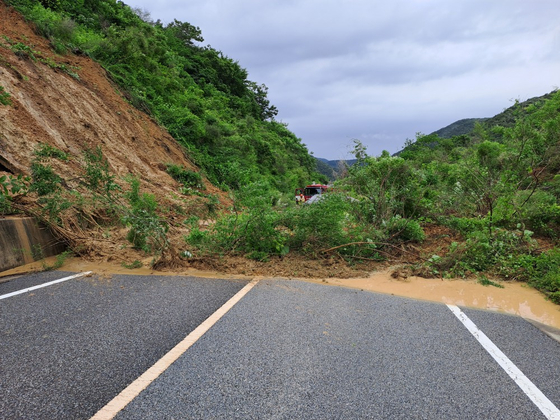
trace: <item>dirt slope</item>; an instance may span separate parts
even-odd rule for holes
[[[178,196],[179,184],[166,173],[166,164],[175,163],[191,170],[198,170],[178,143],[147,115],[131,106],[103,69],[87,57],[70,54],[63,56],[53,53],[47,40],[35,34],[32,26],[23,20],[21,15],[0,1],[0,85],[9,95],[10,105],[0,105],[0,174],[29,174],[34,151],[40,143],[53,146],[69,154],[69,163],[53,164],[56,172],[66,180],[75,178],[83,164],[83,151],[100,146],[118,183],[127,187],[124,177],[131,173],[141,179],[142,192],[154,194],[162,207],[172,208],[192,201],[194,206],[204,207],[205,197]],[[205,179],[205,196],[216,198],[224,205],[229,204],[229,198]],[[101,253],[116,258],[122,253],[116,239],[110,247],[102,241],[97,244]],[[170,236],[181,236],[180,230],[171,228]],[[177,216],[176,226],[183,222]],[[130,257],[120,256],[124,261]]]
[[[0,84],[10,95],[12,106],[0,106],[0,164],[13,173],[28,173],[34,148],[40,143],[52,145],[68,153],[73,157],[80,157],[85,148],[101,147],[110,164],[112,171],[120,177],[130,173],[138,175],[144,180],[149,180],[154,191],[177,191],[177,184],[165,172],[165,163],[181,164],[190,169],[194,166],[174,139],[145,114],[129,105],[101,67],[88,58],[72,55],[61,56],[52,52],[47,40],[34,34],[33,29],[15,12],[0,1],[0,36],[8,38],[12,44],[21,43],[32,48],[34,58],[29,55],[13,53],[7,41],[0,41]],[[58,68],[52,68],[61,65],[78,75],[79,79]],[[217,189],[207,183],[210,193],[218,193]],[[47,65],[42,61],[49,61],[51,65]]]

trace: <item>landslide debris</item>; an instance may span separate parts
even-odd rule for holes
[[[126,238],[130,229],[111,211],[131,204],[125,199],[131,188],[131,178],[139,181],[137,195],[141,199],[152,195],[157,205],[158,220],[165,220],[170,249],[180,245],[185,228],[181,221],[192,215],[204,219],[209,213],[227,207],[230,203],[228,196],[201,176],[203,188],[181,195],[181,184],[168,174],[168,164],[196,174],[198,169],[179,144],[147,115],[131,106],[103,69],[88,57],[70,54],[62,56],[53,52],[47,40],[35,34],[33,28],[13,9],[0,2],[0,84],[3,101],[0,105],[0,177],[32,176],[34,163],[50,168],[60,179],[59,195],[41,196],[36,193],[14,194],[11,208],[22,213],[36,216],[48,222],[59,236],[81,255],[115,261],[133,261],[144,256],[141,250],[134,250]],[[121,194],[111,203],[101,203],[102,192],[85,189],[87,167],[104,171]],[[66,202],[74,203],[83,200],[79,211],[63,208]],[[58,202],[61,207],[54,221],[49,213]],[[98,162],[88,161],[87,156],[99,152]],[[51,152],[59,151],[68,158],[58,160]]]

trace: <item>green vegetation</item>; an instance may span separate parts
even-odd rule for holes
[[[0,176],[0,215],[4,215],[13,213],[12,203],[13,197],[26,193],[30,182],[32,178],[21,175],[16,176],[4,175]]]
[[[539,289],[555,302],[560,303],[560,253],[557,245],[560,235],[560,112],[560,92],[556,92],[527,107],[516,107],[524,110],[509,127],[476,125],[472,133],[443,140],[436,135],[420,136],[397,157],[384,152],[378,157],[368,156],[363,145],[356,140],[354,152],[357,161],[336,184],[335,193],[329,193],[312,205],[287,206],[267,195],[267,185],[253,185],[239,191],[237,202],[243,209],[219,219],[214,227],[204,232],[193,230],[187,241],[197,253],[236,253],[263,260],[275,255],[280,256],[289,251],[316,257],[335,252],[348,261],[368,259],[379,260],[391,255],[405,244],[421,243],[425,240],[424,225],[440,225],[455,232],[461,238],[437,254],[426,256],[423,263],[416,263],[412,268],[418,272],[447,277],[458,276],[477,276],[482,279],[495,278],[525,281]],[[260,201],[247,201],[247,197],[258,196]],[[483,284],[498,285],[489,280],[481,280]],[[251,194],[241,194],[248,188]]]
[[[160,254],[168,248],[169,244],[167,236],[168,228],[167,223],[160,218],[157,213],[158,205],[154,195],[146,193],[140,194],[140,181],[136,178],[129,178],[131,189],[126,195],[130,207],[126,209],[125,213],[122,219],[125,224],[130,227],[127,238],[136,250],[142,250],[146,252]]]
[[[142,192],[139,179],[130,177],[127,191],[120,190],[100,149],[86,150],[80,160],[82,167],[77,188],[57,175],[57,168],[70,158],[54,148],[42,146],[36,151],[29,178],[6,176],[0,178],[0,211],[12,211],[21,194],[35,194],[42,214],[55,225],[78,229],[120,224],[128,228],[128,239],[134,248],[158,255],[169,250],[170,211],[183,215],[190,230],[185,239],[188,249],[179,254],[184,258],[224,255],[242,255],[261,262],[295,253],[316,258],[335,255],[351,264],[415,256],[410,264],[415,272],[441,276],[478,277],[483,284],[499,285],[488,278],[524,280],[542,291],[552,300],[560,304],[560,91],[516,105],[494,118],[463,121],[445,130],[411,139],[397,157],[384,152],[378,157],[369,156],[365,147],[357,140],[354,145],[355,164],[345,170],[333,190],[311,205],[294,206],[292,190],[313,181],[325,181],[331,172],[319,164],[322,175],[317,174],[317,163],[297,137],[284,124],[274,120],[277,110],[267,99],[267,88],[247,79],[247,71],[221,52],[205,45],[199,28],[177,21],[164,25],[116,0],[8,0],[23,13],[51,43],[56,53],[83,53],[100,62],[131,104],[151,115],[170,132],[203,171],[208,181],[232,193],[235,208],[219,214],[215,196],[199,197],[205,193],[202,175],[177,165],[167,164],[167,171],[181,186],[178,192],[200,201],[200,214],[162,208],[153,195]],[[454,235],[451,245],[424,253],[421,248],[429,228],[436,226]],[[7,42],[10,50],[22,57],[42,61],[58,69],[27,44]],[[216,220],[205,229],[198,227],[198,219],[211,214]],[[10,100],[3,88],[0,92],[2,103]]]
[[[143,267],[143,263],[138,260],[134,260],[132,263],[128,264],[123,262],[122,265],[124,268],[131,269],[135,269]]]
[[[0,86],[0,104],[5,105],[11,105],[10,95],[5,89],[3,86]]]
[[[42,263],[42,267],[43,271],[48,271],[57,270],[63,266],[67,258],[72,256],[73,255],[72,251],[65,251],[56,256],[54,263],[49,265],[43,258]]]
[[[167,170],[168,174],[174,179],[179,182],[187,189],[189,188],[204,189],[202,178],[200,174],[191,170],[188,170],[183,167],[179,165],[171,164],[167,164]]]
[[[36,24],[38,31],[50,41],[53,49],[60,54],[70,52],[86,54],[102,64],[110,76],[121,88],[126,99],[135,106],[156,118],[188,152],[212,183],[226,189],[237,189],[241,186],[264,179],[275,189],[286,193],[306,183],[308,179],[320,179],[315,173],[315,162],[299,139],[282,123],[274,120],[278,110],[267,100],[267,86],[247,80],[248,72],[235,61],[209,46],[201,46],[203,39],[200,29],[188,23],[175,20],[167,25],[150,20],[149,16],[134,10],[117,0],[9,0],[8,4],[15,7]],[[38,56],[31,46],[19,43],[10,47],[15,53],[34,59]],[[61,68],[74,77],[79,77],[77,68]],[[57,68],[61,67],[51,60],[47,64]]]
[[[471,133],[444,139],[435,135],[419,136],[414,143],[410,142],[399,156],[414,168],[416,183],[419,188],[426,187],[418,197],[417,216],[437,222],[459,232],[464,237],[462,242],[454,242],[444,254],[431,256],[427,264],[434,273],[447,276],[464,276],[484,272],[501,278],[527,281],[548,295],[551,300],[560,303],[560,261],[558,257],[558,241],[560,237],[560,213],[558,184],[560,167],[560,92],[553,92],[540,98],[534,98],[525,103],[517,103],[500,115],[477,124]]]
[[[57,173],[60,168],[71,160],[68,154],[52,146],[40,144],[34,152],[34,158],[31,165],[31,177],[3,175],[0,179],[0,214],[9,214],[22,210],[41,219],[57,232],[63,235],[70,245],[80,245],[79,238],[86,236],[83,231],[99,229],[105,226],[125,226],[129,228],[127,238],[134,248],[156,256],[160,255],[167,250],[169,243],[167,236],[168,225],[158,213],[158,204],[154,196],[140,191],[140,181],[132,176],[127,179],[131,189],[125,191],[117,184],[107,161],[100,148],[86,149],[83,153],[81,171],[74,179],[64,179]],[[24,196],[37,197],[33,207],[18,204]],[[77,243],[71,243],[77,238]]]
[[[485,276],[481,276],[478,280],[479,283],[485,286],[493,286],[499,288],[504,288],[504,286],[496,282],[489,279]]]

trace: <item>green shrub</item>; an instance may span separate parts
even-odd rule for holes
[[[476,231],[468,235],[467,239],[461,243],[456,242],[452,243],[446,255],[433,257],[428,261],[428,265],[439,274],[450,276],[465,276],[473,273],[484,272],[491,272],[504,277],[509,277],[504,268],[524,254],[529,253],[535,244],[531,238],[532,232],[509,231],[504,229],[495,229],[492,235],[487,231]]]
[[[29,58],[34,61],[36,61],[36,55],[39,55],[40,53],[34,50],[29,46],[23,43],[19,42],[14,44],[13,43],[10,47],[10,48],[14,53],[16,55],[21,58]]]
[[[57,270],[63,266],[67,258],[72,257],[74,252],[66,250],[68,251],[64,251],[56,256],[55,261],[52,265],[47,264],[47,262],[43,259],[42,263],[42,267],[43,271],[46,271]]]
[[[516,215],[518,219],[513,222],[519,222],[536,233],[555,238],[560,232],[560,207],[555,196],[545,191],[541,191],[537,190],[532,193],[528,191],[520,191],[515,198],[515,207],[519,209]]]
[[[201,252],[205,253],[228,254],[241,254],[259,255],[259,260],[271,254],[282,254],[284,250],[285,239],[281,233],[276,229],[278,216],[273,211],[265,213],[252,213],[248,214],[244,213],[222,216],[216,222],[208,231],[201,231],[197,228],[193,229],[185,239],[190,244],[198,247]]]
[[[3,86],[0,86],[0,104],[5,105],[11,105],[12,103],[10,99],[10,95],[5,89]]]
[[[204,188],[201,175],[197,172],[192,171],[187,169],[180,165],[168,164],[167,167],[167,171],[170,176],[177,181],[183,184],[184,187],[191,188],[196,188],[200,189]]]
[[[131,186],[131,190],[125,195],[128,199],[130,206],[123,218],[123,221],[130,229],[127,235],[127,239],[133,246],[136,249],[151,253],[160,254],[168,248],[169,242],[167,237],[168,227],[167,223],[160,219],[156,212],[158,206],[154,195],[145,193],[140,194],[140,181],[136,178],[129,178],[128,180]]]
[[[45,196],[60,191],[61,187],[62,178],[56,174],[50,165],[45,165],[36,162],[31,164],[31,175],[32,181],[29,190],[37,193],[38,196]]]
[[[113,192],[120,190],[119,186],[115,181],[115,176],[111,173],[108,161],[103,155],[100,146],[95,147],[97,148],[84,150],[84,160],[85,164],[84,173],[84,179],[86,186],[90,191],[99,192],[111,199]]]
[[[267,255],[280,255],[287,252],[285,236],[280,229],[280,214],[271,207],[275,194],[267,183],[248,184],[240,190],[236,198],[236,205],[241,207],[236,213],[225,215],[217,219],[216,223],[207,231],[202,232],[196,227],[186,238],[187,242],[198,247],[201,252],[219,253],[248,254],[254,258],[261,260],[265,259]]]
[[[560,248],[557,247],[537,255],[526,254],[510,262],[508,266],[508,270],[512,278],[528,282],[531,285],[544,293],[554,302],[560,304]]]
[[[0,215],[8,214],[12,214],[12,196],[19,194],[25,194],[28,192],[29,184],[31,179],[29,177],[21,175],[16,176],[4,175],[0,176]]]
[[[324,194],[321,199],[311,204],[295,207],[287,211],[283,218],[284,225],[291,231],[288,240],[288,244],[290,248],[306,252],[316,253],[325,249],[345,244],[352,241],[345,228],[350,204],[342,195],[334,194]]]
[[[74,203],[63,196],[59,194],[48,195],[50,196],[39,197],[38,202],[43,207],[43,211],[46,215],[49,221],[54,224],[60,225],[61,223],[60,214],[65,211],[73,207]]]
[[[69,159],[69,155],[61,150],[53,146],[43,143],[39,143],[39,144],[34,151],[35,161],[43,161],[49,158],[54,158],[62,161],[66,161]]]
[[[403,218],[397,215],[390,219],[386,227],[390,239],[402,241],[420,242],[424,241],[425,237],[423,229],[417,221]]]
[[[467,235],[476,231],[483,231],[488,229],[488,220],[485,218],[479,218],[481,217],[474,218],[460,217],[450,216],[448,217],[442,217],[438,219],[439,222],[451,228],[456,230],[462,234]]]

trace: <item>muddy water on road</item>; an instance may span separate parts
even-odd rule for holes
[[[405,280],[399,280],[392,278],[389,271],[372,273],[368,278],[346,279],[297,279],[319,283],[347,287],[376,292],[467,307],[492,310],[517,315],[555,328],[560,329],[560,306],[547,301],[541,293],[523,283],[502,282],[503,288],[492,286],[484,286],[476,282],[459,279],[452,280],[430,279],[410,277]],[[127,269],[116,264],[87,262],[76,258],[69,258],[60,270],[71,271],[92,271],[96,274],[107,277],[116,274],[158,275],[185,275],[212,278],[241,279],[250,279],[240,275],[225,275],[220,273],[189,270],[178,272],[159,272],[146,268],[149,264],[150,260],[143,261],[145,268],[133,269]],[[34,262],[34,265],[28,265],[0,273],[0,283],[3,276],[40,270],[42,264]],[[46,263],[52,264],[55,259],[49,258]]]
[[[433,301],[467,307],[491,310],[518,315],[560,329],[560,306],[546,300],[542,294],[524,283],[512,282],[500,282],[505,288],[500,288],[493,286],[484,286],[473,280],[456,279],[452,280],[430,279],[411,277],[405,280],[397,280],[391,277],[389,272],[378,272],[365,279],[327,279],[324,283],[408,297],[416,299]]]

